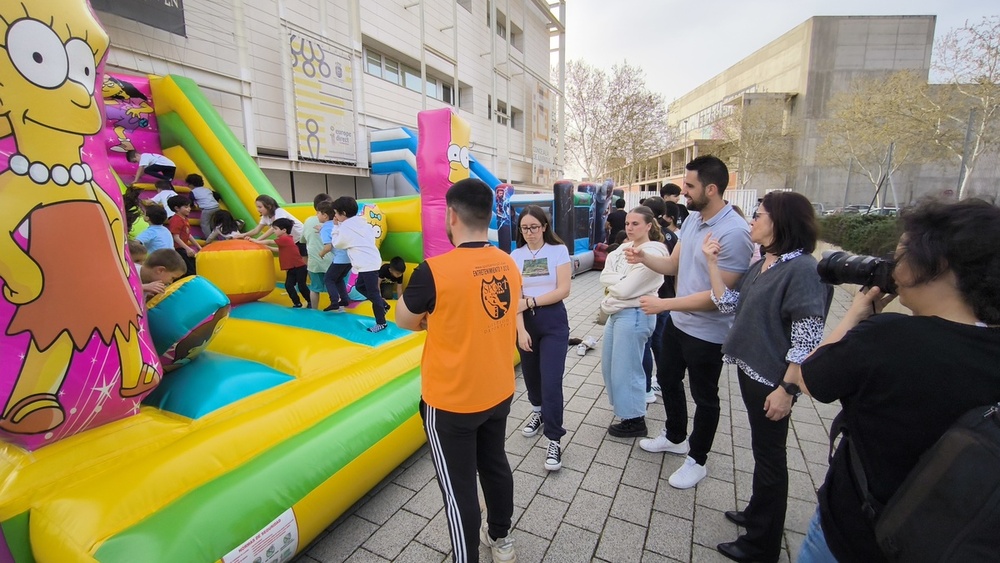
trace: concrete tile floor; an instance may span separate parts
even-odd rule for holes
[[[508,423],[507,453],[514,472],[515,491],[514,532],[519,563],[607,561],[616,563],[656,561],[729,561],[715,551],[717,543],[735,540],[739,529],[724,518],[723,511],[744,507],[749,498],[753,465],[748,424],[734,368],[725,366],[721,383],[722,416],[708,465],[708,477],[693,490],[675,490],[666,483],[670,474],[682,464],[684,457],[641,451],[637,439],[612,438],[605,430],[613,418],[604,389],[598,347],[579,357],[576,347],[568,347],[564,389],[566,405],[563,469],[551,473],[542,468],[547,442],[541,434],[524,439],[519,431],[531,408],[518,370],[517,390]],[[297,558],[296,563],[383,562],[438,562],[452,559],[442,501],[428,450],[425,445],[336,521]],[[826,474],[828,426],[840,407],[816,403],[805,397],[795,405],[787,447],[790,482],[783,560],[793,562],[816,504],[815,492]],[[597,271],[575,277],[567,304],[572,336],[602,338],[603,327],[593,323],[602,292]],[[835,326],[851,302],[850,292],[837,288],[827,327]],[[664,414],[661,398],[648,409],[647,424],[652,435],[662,428]],[[488,550],[481,546],[481,560],[490,561]]]

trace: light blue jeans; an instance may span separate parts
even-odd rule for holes
[[[655,326],[656,316],[644,314],[640,308],[627,308],[610,316],[606,322],[603,340],[602,357],[602,372],[608,396],[616,416],[622,419],[644,417],[646,413],[645,392],[645,374],[642,364],[643,355],[646,343]]]
[[[825,535],[821,526],[819,509],[817,509],[810,522],[807,534],[800,548],[797,560],[800,563],[837,563],[837,559],[831,552],[825,539]]]

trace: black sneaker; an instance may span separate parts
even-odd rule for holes
[[[384,304],[384,308],[385,312],[388,312],[390,309],[390,304],[386,302]]]
[[[547,471],[555,471],[561,469],[561,446],[559,441],[550,441],[548,448],[544,466]]]
[[[543,423],[541,413],[533,411],[529,418],[522,429],[522,435],[525,437],[532,437],[536,435]]]
[[[645,437],[647,434],[647,428],[645,422],[644,417],[635,417],[637,418],[624,419],[619,422],[609,426],[608,432],[611,436],[620,437]]]

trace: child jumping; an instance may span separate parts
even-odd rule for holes
[[[382,262],[380,254],[375,244],[375,234],[373,228],[362,217],[358,216],[358,206],[354,197],[342,196],[332,203],[336,225],[333,229],[331,240],[333,247],[347,250],[353,269],[357,274],[357,281],[355,286],[372,304],[372,310],[377,324],[368,328],[368,332],[377,333],[387,328],[385,304],[379,289],[378,272]]]
[[[277,235],[274,240],[254,241],[270,248],[277,250],[280,268],[286,272],[285,289],[295,308],[301,308],[302,305],[296,287],[306,302],[306,307],[311,308],[309,289],[307,281],[307,264],[300,254],[297,246],[291,235],[293,224],[289,219],[282,218],[273,220],[271,227]]]
[[[332,233],[336,223],[335,218],[335,213],[332,200],[317,204],[317,216],[321,224],[320,237],[323,246],[319,254],[320,257],[325,258],[332,252],[332,259],[323,277],[324,286],[332,301],[325,311],[339,312],[351,305],[346,286],[346,277],[351,269],[351,261],[347,250],[334,248],[332,244]]]

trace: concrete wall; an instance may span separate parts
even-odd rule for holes
[[[469,10],[452,0],[229,0],[188,0],[184,3],[187,37],[178,36],[111,14],[98,13],[112,40],[107,69],[126,73],[177,74],[194,79],[252,155],[262,154],[258,161],[285,199],[309,202],[318,189],[370,198],[372,181],[354,182],[353,176],[368,176],[368,131],[402,125],[415,127],[417,112],[449,105],[366,73],[363,58],[367,46],[419,68],[422,55],[429,75],[454,84],[456,99],[460,84],[468,89],[461,109],[453,106],[472,126],[473,154],[503,179],[531,183],[530,145],[527,141],[536,77],[547,80],[550,70],[549,35],[545,16],[527,0],[497,0],[498,20],[506,25],[507,39],[502,38],[487,25],[487,0],[471,0]],[[359,162],[354,166],[298,161],[294,101],[287,52],[287,30],[317,37],[351,55]],[[507,102],[508,112],[515,108],[522,112],[519,129],[499,124],[488,115],[487,98]],[[421,46],[420,7],[424,9],[424,50]]]

